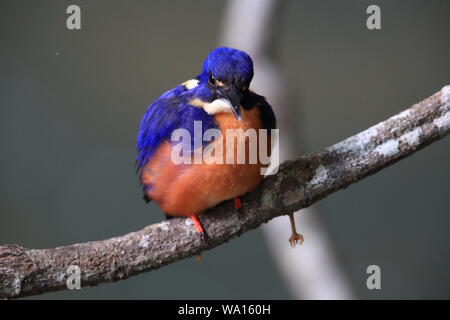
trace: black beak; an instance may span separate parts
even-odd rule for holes
[[[230,87],[221,88],[217,89],[217,92],[218,96],[226,100],[230,105],[232,112],[237,119],[237,120],[241,120],[241,111],[240,104],[241,96],[242,96],[236,88],[235,86],[228,86]]]

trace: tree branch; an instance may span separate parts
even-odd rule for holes
[[[439,92],[395,116],[343,141],[314,154],[283,163],[276,175],[267,177],[257,189],[242,197],[244,207],[241,215],[236,214],[230,201],[225,202],[200,215],[209,237],[207,242],[201,240],[188,219],[180,218],[148,226],[141,230],[106,240],[77,244],[50,249],[35,250],[23,248],[17,245],[8,245],[0,246],[0,298],[15,298],[66,289],[67,269],[70,265],[77,265],[81,270],[81,286],[91,286],[106,282],[118,281],[143,272],[149,271],[194,255],[217,246],[276,217],[290,213],[309,206],[330,194],[386,167],[443,137],[450,131],[450,86],[446,86]]]

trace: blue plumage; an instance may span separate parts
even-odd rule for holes
[[[211,101],[215,98],[210,93],[201,86],[188,90],[182,85],[180,85],[165,93],[149,106],[140,124],[140,128],[137,141],[138,156],[136,162],[138,171],[153,154],[161,143],[170,139],[171,134],[175,129],[182,128],[186,129],[193,135],[194,121],[202,121],[202,128],[203,132],[210,128],[217,128],[212,116],[208,115],[203,109],[189,105],[189,101],[195,98],[201,98],[205,101]]]
[[[235,93],[243,98],[241,102],[242,108],[251,108],[259,105],[263,124],[266,129],[275,128],[275,117],[270,106],[263,97],[247,90],[253,77],[253,63],[249,55],[242,51],[225,47],[221,47],[212,51],[205,60],[202,71],[196,78],[199,82],[197,87],[188,90],[184,85],[180,85],[165,93],[149,106],[141,122],[137,142],[138,155],[136,162],[138,171],[148,161],[162,142],[169,140],[173,130],[180,128],[188,129],[193,137],[194,121],[202,121],[202,127],[203,133],[208,129],[217,127],[213,116],[208,115],[203,109],[188,104],[194,99],[199,99],[204,102],[211,102],[220,97],[217,92],[211,89],[211,78],[216,79],[224,83],[229,83],[246,91]]]

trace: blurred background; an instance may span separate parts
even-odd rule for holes
[[[222,43],[250,51],[255,60],[255,88],[272,102],[280,119],[281,151],[286,157],[315,152],[382,121],[450,84],[450,2],[445,0],[364,1],[360,0],[244,1],[84,1],[48,1],[0,0],[0,244],[15,243],[28,248],[46,248],[118,236],[164,219],[156,205],[144,203],[134,167],[136,135],[140,119],[150,103],[168,89],[197,75],[208,52]],[[204,254],[201,263],[189,259],[116,283],[43,295],[31,298],[88,299],[294,299],[302,298],[361,299],[382,299],[450,298],[450,196],[450,139],[446,138],[381,172],[330,196],[309,210],[304,210],[296,215],[305,244],[295,249],[288,247],[289,218],[282,217]],[[381,30],[368,30],[366,8],[373,3],[381,7]],[[81,7],[81,30],[68,30],[66,9],[72,3]],[[381,290],[368,290],[366,268],[373,263],[381,268]]]

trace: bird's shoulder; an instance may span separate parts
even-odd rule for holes
[[[147,109],[141,121],[137,141],[138,156],[136,162],[137,168],[140,169],[154,153],[159,146],[164,142],[169,140],[174,130],[183,128],[189,131],[193,137],[194,121],[201,121],[203,131],[215,126],[213,118],[210,116],[201,108],[193,106],[190,102],[197,97],[202,95],[202,91],[196,85],[196,78],[185,82],[164,93],[151,104]]]

